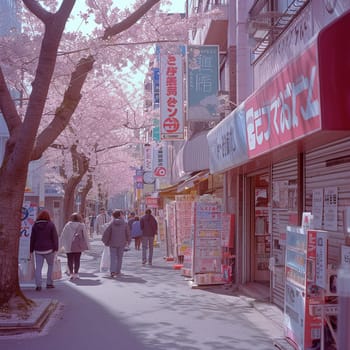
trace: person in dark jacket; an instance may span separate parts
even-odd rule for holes
[[[120,210],[115,210],[112,215],[114,219],[112,221],[108,226],[104,232],[102,238],[103,243],[110,248],[110,272],[112,278],[117,276],[121,274],[122,263],[124,250],[130,239],[129,231],[127,222],[124,219],[124,213]]]
[[[148,264],[152,266],[153,252],[154,238],[158,232],[158,225],[156,220],[152,214],[151,210],[147,209],[144,216],[140,219],[140,225],[142,232],[142,264],[145,265],[147,261],[147,248],[148,250]]]
[[[135,218],[132,224],[131,231],[131,238],[135,240],[135,250],[140,250],[141,240],[142,235],[142,231],[140,225],[140,220],[138,216],[135,216]]]
[[[43,209],[39,214],[32,228],[30,240],[30,247],[31,259],[34,251],[35,255],[35,272],[36,290],[40,291],[42,287],[42,268],[45,259],[48,266],[46,285],[47,288],[54,288],[52,277],[53,268],[55,255],[58,250],[58,236],[56,228],[54,224],[51,220],[49,212]]]

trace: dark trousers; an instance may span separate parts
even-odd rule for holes
[[[76,273],[76,275],[79,271],[80,265],[81,252],[70,252],[72,253],[67,253],[67,262],[70,274]]]

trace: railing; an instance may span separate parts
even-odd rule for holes
[[[292,1],[284,8],[274,8],[272,0],[256,0],[249,12],[249,25],[251,38],[255,39],[256,43],[253,49],[254,59],[258,59],[276,40],[279,36],[299,14],[310,1],[311,0],[296,0]],[[256,34],[260,32],[264,34],[260,37]]]

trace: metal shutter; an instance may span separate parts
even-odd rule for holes
[[[327,187],[337,187],[338,199],[337,203],[338,207],[337,214],[337,230],[330,232],[328,236],[329,240],[328,253],[329,263],[338,265],[340,260],[340,245],[344,243],[343,220],[343,214],[345,207],[350,206],[350,138],[346,138],[326,145],[305,154],[305,211],[312,211],[312,194],[314,189],[323,189]]]
[[[296,211],[294,207],[292,209],[289,201],[290,191],[296,193],[300,192],[295,188],[297,186],[298,162],[297,158],[293,158],[279,163],[273,164],[272,169],[272,240],[271,245],[272,251],[272,255],[275,259],[275,264],[272,275],[272,302],[283,309],[284,305],[285,273],[285,239],[286,227],[289,223],[290,215],[297,215]],[[274,200],[280,193],[281,197],[281,203],[277,204]],[[285,202],[287,199],[288,203]]]

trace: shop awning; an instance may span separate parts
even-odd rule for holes
[[[207,179],[209,175],[209,171],[207,170],[203,170],[192,176],[187,179],[177,186],[177,190],[178,192],[182,192],[190,188],[194,187],[195,184],[199,182]]]
[[[174,164],[174,174],[176,178],[181,179],[194,173],[200,171],[209,169],[209,150],[207,136],[208,130],[194,134],[189,140],[188,139],[180,149],[176,157]]]

